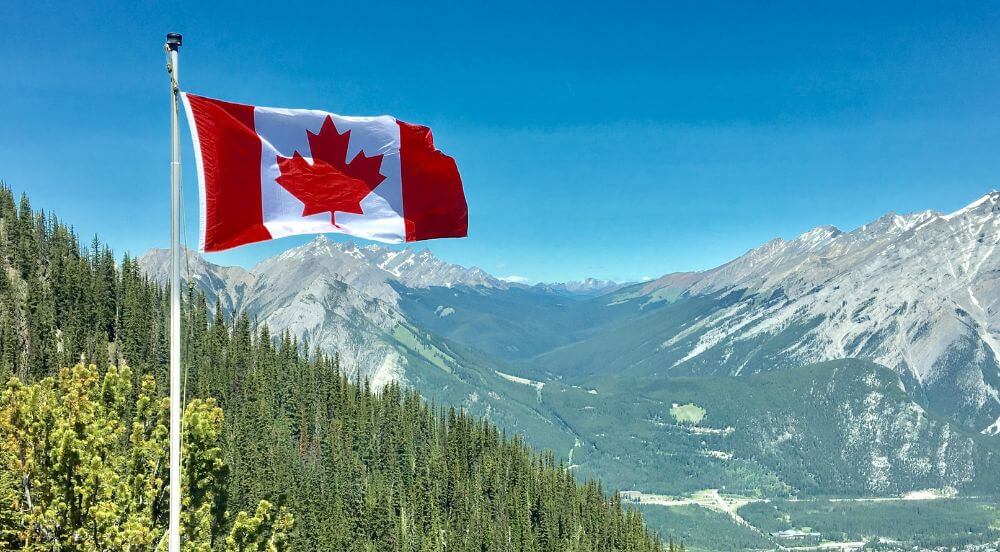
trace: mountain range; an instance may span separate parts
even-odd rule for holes
[[[830,226],[816,228],[790,241],[775,239],[732,261],[706,272],[673,274],[618,292],[613,301],[641,301],[646,308],[669,305],[653,316],[617,330],[620,338],[633,341],[628,354],[601,368],[631,372],[665,371],[677,375],[737,375],[763,372],[841,358],[865,358],[898,372],[911,394],[970,428],[996,434],[1000,415],[1000,255],[994,254],[1000,235],[1000,193],[993,192],[949,216],[929,211],[906,215],[889,214],[847,233]],[[557,350],[544,361],[554,373],[579,370],[577,359],[604,345],[602,340],[577,345],[578,351]],[[662,332],[655,341],[646,342],[641,328],[665,320],[684,320],[683,328]],[[716,298],[695,316],[680,316],[674,311],[694,299]]]
[[[433,400],[463,407],[556,452],[582,474],[599,476],[615,488],[679,494],[720,486],[750,496],[892,496],[927,488],[950,488],[963,493],[1000,492],[1000,466],[1000,263],[993,252],[1000,239],[1000,194],[992,192],[956,213],[890,214],[849,232],[823,225],[791,240],[774,239],[715,269],[671,274],[648,282],[625,284],[588,279],[577,283],[527,285],[509,282],[483,271],[444,262],[429,252],[332,241],[323,236],[247,269],[215,265],[188,251],[183,273],[229,316],[243,312],[277,332],[292,332],[306,346],[340,354],[346,368],[378,385],[394,379],[415,387]],[[165,250],[150,250],[139,263],[150,276],[163,282],[168,261]]]

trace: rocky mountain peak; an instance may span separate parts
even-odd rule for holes
[[[813,243],[820,242],[837,237],[843,234],[841,230],[834,226],[830,225],[824,225],[812,229],[800,235],[795,241],[806,243]]]
[[[324,235],[317,235],[314,239],[261,262],[248,271],[240,267],[224,267],[209,262],[192,250],[187,253],[192,279],[207,282],[220,293],[220,299],[229,310],[245,304],[247,291],[252,288],[254,298],[276,293],[281,295],[303,286],[317,278],[342,281],[367,295],[395,304],[399,297],[390,282],[396,282],[411,288],[450,287],[459,285],[473,287],[506,288],[506,284],[477,267],[468,268],[441,260],[426,248],[417,251],[411,247],[399,248],[372,244],[360,246],[354,241],[335,241]],[[169,251],[162,249],[152,249],[139,260],[145,271],[158,279],[165,279],[169,269]]]
[[[991,191],[968,205],[950,214],[942,216],[943,219],[950,221],[957,218],[968,217],[996,216],[1000,211],[1000,193],[996,189]]]

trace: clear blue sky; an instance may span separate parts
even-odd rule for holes
[[[993,2],[830,2],[637,3],[537,2],[448,3],[328,2],[315,5],[276,2],[100,4],[96,2],[39,3],[7,0],[0,14],[0,179],[73,223],[85,239],[97,233],[120,253],[167,245],[168,102],[162,45],[165,31],[183,32],[182,88],[201,94],[259,105],[320,108],[354,116],[387,113],[432,126],[439,146],[458,160],[470,204],[471,238],[425,243],[445,260],[481,267],[496,274],[552,281],[591,276],[630,279],[714,266],[774,236],[790,237],[823,223],[849,229],[889,211],[954,210],[1000,185],[1000,13]],[[306,240],[292,238],[212,256],[215,262],[247,265]],[[184,134],[189,242],[197,243],[197,198],[190,144]]]

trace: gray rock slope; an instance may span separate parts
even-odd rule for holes
[[[904,215],[890,214],[847,233],[828,226],[814,229],[790,241],[775,239],[720,267],[705,272],[672,274],[618,293],[614,301],[640,300],[650,304],[742,290],[742,297],[693,320],[680,331],[664,337],[658,348],[673,352],[672,367],[696,372],[701,359],[735,375],[765,369],[756,360],[764,355],[777,364],[798,365],[840,358],[865,358],[896,370],[928,396],[937,407],[986,433],[1000,432],[1000,255],[995,254],[1000,238],[1000,193],[993,191],[959,211],[945,215],[930,211]]]

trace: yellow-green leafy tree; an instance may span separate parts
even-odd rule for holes
[[[0,549],[36,551],[149,551],[165,549],[165,530],[167,514],[168,400],[156,396],[152,377],[143,378],[137,393],[132,393],[132,374],[128,368],[111,366],[102,374],[95,366],[78,365],[61,370],[57,378],[49,377],[29,386],[12,377],[0,396]],[[184,551],[284,551],[293,520],[287,511],[262,500],[253,514],[239,512],[232,520],[224,509],[224,487],[227,470],[219,445],[224,413],[212,400],[192,400],[184,410],[182,542]]]

